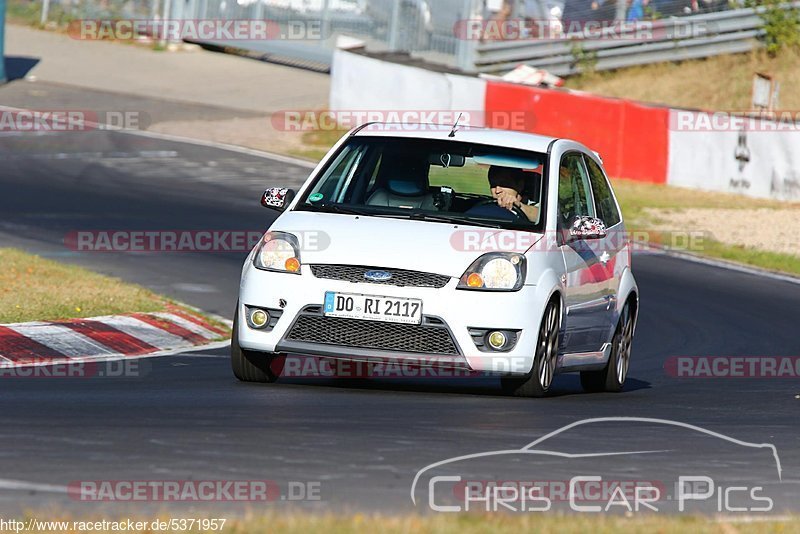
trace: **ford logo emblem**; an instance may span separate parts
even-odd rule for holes
[[[392,279],[392,275],[390,272],[379,270],[371,270],[364,273],[364,279],[375,282],[383,282]]]

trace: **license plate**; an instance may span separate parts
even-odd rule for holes
[[[422,315],[422,301],[418,299],[364,295],[332,292],[325,292],[324,312],[325,316],[410,324],[420,324]]]

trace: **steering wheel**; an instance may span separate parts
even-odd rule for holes
[[[528,221],[527,216],[519,209],[515,206],[509,210],[503,208],[497,204],[496,200],[492,199],[488,199],[479,202],[470,208],[469,210],[489,205],[494,205],[500,210],[510,211],[516,218],[524,221]]]

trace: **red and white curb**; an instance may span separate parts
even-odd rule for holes
[[[138,313],[49,322],[31,322],[0,325],[0,368],[36,365],[48,365],[68,362],[117,359],[129,357],[156,356],[200,348],[204,349],[227,345],[229,333],[197,315],[181,310],[173,310],[167,312],[149,313]]]

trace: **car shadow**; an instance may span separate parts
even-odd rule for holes
[[[588,393],[582,390],[579,374],[572,373],[557,376],[554,380],[553,388],[549,396],[554,397],[566,396],[578,394],[589,395],[597,395],[597,393]],[[642,390],[651,389],[653,385],[649,382],[628,377],[621,394]]]
[[[426,393],[487,396],[515,398],[502,391],[499,378],[491,376],[485,377],[461,377],[456,376],[447,378],[293,378],[280,378],[278,385],[308,386],[369,391],[379,391],[409,393]],[[578,374],[566,374],[555,377],[549,398],[553,398],[577,395],[598,395],[583,391]],[[651,383],[629,377],[621,394],[650,389]]]
[[[10,82],[16,80],[25,78],[30,71],[40,62],[39,58],[20,56],[5,56],[4,58],[6,75],[7,81]]]

